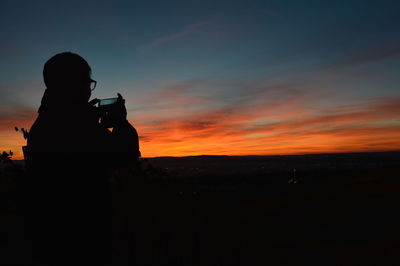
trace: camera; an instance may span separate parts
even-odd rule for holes
[[[108,128],[114,127],[113,126],[113,121],[111,113],[114,113],[118,111],[118,105],[117,107],[118,98],[107,98],[99,101],[98,106],[99,113],[100,115],[100,120],[101,124]]]

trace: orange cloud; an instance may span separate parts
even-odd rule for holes
[[[172,119],[166,119],[152,123],[137,124],[137,128],[142,138],[142,152],[144,156],[178,156],[208,154],[225,154],[232,155],[255,154],[294,154],[328,152],[347,152],[396,150],[400,149],[400,98],[379,98],[371,101],[353,105],[343,106],[309,112],[305,106],[294,100],[283,101],[270,106],[254,105],[243,106],[237,109],[227,107],[210,111],[189,113],[184,117],[176,120]]]

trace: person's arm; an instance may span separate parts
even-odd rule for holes
[[[131,162],[135,162],[140,157],[139,140],[138,134],[135,128],[131,125],[127,119],[127,113],[125,105],[125,101],[119,93],[118,95],[118,100],[116,104],[116,108],[108,114],[113,122],[112,139],[112,143],[114,151],[115,150],[118,163],[125,164]]]
[[[125,119],[125,120],[115,125],[112,132],[113,143],[116,147],[117,155],[123,161],[129,161],[136,160],[140,157],[139,140],[138,134],[135,128]]]

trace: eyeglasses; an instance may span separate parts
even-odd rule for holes
[[[96,87],[97,83],[97,81],[91,79],[90,82],[90,88],[92,92]]]

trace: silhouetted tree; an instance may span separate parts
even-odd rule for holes
[[[19,129],[16,125],[14,128],[16,132],[20,131],[23,135],[23,137],[26,141],[29,135],[29,131],[24,128]],[[28,156],[27,146],[25,145],[26,146],[22,146],[22,148],[25,160],[27,160]]]
[[[3,151],[1,155],[0,156],[0,164],[1,162],[4,163],[10,163],[12,162],[11,157],[12,159],[13,152],[10,150],[9,152]]]
[[[22,128],[19,130],[19,128],[15,126],[15,131],[20,131],[22,132],[24,139],[27,139],[29,134],[28,130],[24,129],[26,128]]]

